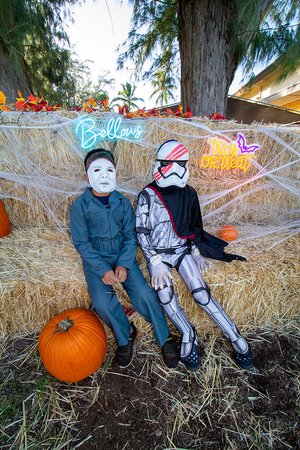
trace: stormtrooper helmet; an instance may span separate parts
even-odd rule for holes
[[[158,149],[156,162],[154,168],[153,174],[158,186],[162,188],[172,186],[185,187],[189,176],[188,162],[189,156],[187,148],[182,144],[176,140],[168,140],[161,145]]]

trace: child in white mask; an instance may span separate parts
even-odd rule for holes
[[[116,338],[117,343],[116,362],[120,368],[125,368],[130,365],[133,355],[133,347],[137,332],[136,328],[128,319],[122,306],[117,297],[113,287],[115,283],[122,283],[130,299],[135,310],[151,323],[158,343],[162,350],[162,357],[166,367],[175,368],[178,362],[178,352],[175,344],[169,333],[166,320],[155,291],[149,287],[139,268],[136,259],[137,241],[135,227],[135,216],[129,200],[116,190],[116,170],[114,158],[111,152],[103,149],[96,149],[91,151],[86,155],[84,163],[90,185],[85,191],[71,206],[70,223],[72,238],[75,247],[82,258],[83,268],[92,302],[92,307],[99,316],[112,330]]]

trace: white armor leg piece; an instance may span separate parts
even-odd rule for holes
[[[160,302],[164,310],[170,319],[174,324],[178,328],[182,335],[181,356],[183,358],[187,357],[191,351],[192,345],[194,338],[194,334],[192,326],[190,323],[183,310],[180,308],[178,298],[174,291],[172,283],[169,287],[166,286],[162,289],[158,289],[157,292]],[[150,276],[152,275],[150,265],[149,267]]]
[[[199,272],[196,264],[191,255],[186,255],[180,263],[178,270],[192,294],[195,300],[201,307],[212,319],[231,342],[234,349],[240,353],[245,353],[248,351],[249,347],[246,340],[241,336],[236,326],[235,325],[215,298],[211,295],[210,290]]]

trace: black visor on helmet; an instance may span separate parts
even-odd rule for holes
[[[188,162],[188,160],[165,160],[157,159],[157,161],[161,162],[160,168],[161,167],[165,167],[171,164],[176,163],[180,166],[182,167],[186,167],[186,165]]]
[[[187,160],[183,161],[177,160],[173,161],[163,160],[156,160],[159,161],[161,163],[159,167],[157,169],[160,174],[162,177],[162,178],[166,179],[174,175],[176,175],[178,178],[183,179],[187,171],[187,165],[188,161]],[[162,171],[163,168],[166,167],[171,164],[175,164],[174,163],[178,164],[180,167],[184,168],[182,175],[180,175],[175,171],[167,172],[167,174],[164,174]]]

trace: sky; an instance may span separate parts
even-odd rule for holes
[[[132,10],[127,1],[113,0],[86,0],[82,6],[77,5],[73,9],[73,13],[74,23],[68,23],[66,28],[71,44],[76,52],[80,61],[92,60],[94,62],[89,64],[91,71],[90,75],[93,82],[97,81],[99,75],[107,71],[111,72],[112,77],[116,79],[114,90],[109,91],[110,99],[117,95],[121,87],[121,83],[132,82],[133,66],[127,63],[127,70],[121,71],[116,70],[118,53],[116,49],[121,44],[127,39],[130,28],[131,12]],[[144,83],[142,82],[137,84],[136,97],[142,97],[145,102],[140,105],[150,108],[155,106],[155,97],[150,100],[149,98],[153,90],[150,82]],[[228,93],[232,94],[238,90],[242,85],[242,71],[238,69],[234,80]],[[175,95],[176,100],[179,101],[179,90]]]
[[[126,65],[128,70],[116,71],[118,53],[116,48],[126,40],[130,29],[131,11],[127,1],[122,2],[115,0],[86,0],[82,6],[77,5],[73,10],[74,24],[68,23],[66,30],[72,45],[78,56],[80,61],[92,60],[93,63],[89,65],[91,69],[90,75],[93,82],[97,81],[99,75],[107,71],[111,71],[111,76],[116,79],[115,88],[109,92],[111,97],[116,96],[121,88],[121,83],[132,82],[133,66],[128,63]],[[153,90],[150,83],[139,83],[135,95],[144,99],[146,107],[151,107],[155,105],[155,100],[151,99],[152,105],[149,104],[149,97]]]

